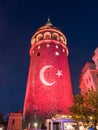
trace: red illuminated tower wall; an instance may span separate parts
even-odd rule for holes
[[[30,64],[28,78],[26,92],[24,105],[24,109],[23,113],[25,124],[32,124],[32,122],[37,116],[42,117],[50,117],[58,113],[65,114],[69,114],[68,107],[72,105],[73,101],[72,85],[71,84],[70,74],[68,62],[68,50],[66,44],[66,38],[62,32],[57,28],[55,27],[48,21],[46,25],[38,29],[37,31],[33,36],[31,40],[30,57]]]

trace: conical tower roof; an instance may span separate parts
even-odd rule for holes
[[[59,41],[64,45],[66,46],[67,42],[65,35],[64,35],[60,29],[54,26],[53,25],[50,20],[50,18],[48,18],[48,20],[44,26],[42,26],[39,28],[38,29],[34,34],[31,39],[31,45],[33,45],[37,42],[43,40],[55,40],[59,42]]]
[[[48,19],[45,25],[39,28],[38,31],[44,29],[50,29],[48,28],[55,29],[61,31],[61,30],[53,25],[49,17],[48,18]]]

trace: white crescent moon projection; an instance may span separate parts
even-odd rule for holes
[[[45,79],[44,75],[45,71],[49,68],[53,68],[53,66],[47,65],[45,66],[43,66],[40,71],[40,79],[43,84],[47,86],[52,86],[55,82],[56,81],[51,82],[47,82]]]

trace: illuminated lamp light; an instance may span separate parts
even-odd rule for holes
[[[38,123],[37,122],[33,122],[35,123],[33,124],[35,129],[37,129]]]
[[[0,130],[4,130],[4,127],[0,127]]]

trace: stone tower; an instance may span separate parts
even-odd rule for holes
[[[25,128],[29,127],[33,128],[33,122],[34,122],[40,118],[48,118],[53,116],[57,114],[69,114],[69,112],[68,107],[72,105],[73,103],[73,95],[71,82],[69,66],[68,61],[68,53],[67,42],[66,38],[62,32],[61,31],[61,30],[52,25],[49,18],[48,21],[45,25],[38,29],[32,37],[31,39],[30,58],[30,62],[28,78],[27,83],[26,93],[25,97],[23,115],[23,123]]]

